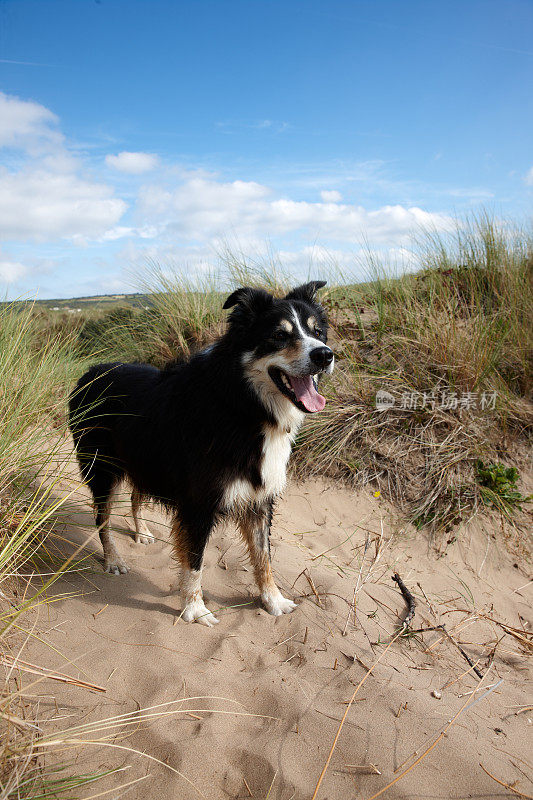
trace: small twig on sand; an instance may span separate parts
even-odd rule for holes
[[[495,619],[489,614],[479,614],[481,618],[486,619],[502,628],[505,632],[519,641],[526,651],[533,652],[533,631],[521,630]]]
[[[425,592],[423,588],[420,583],[421,582],[417,582],[417,584],[427,603],[430,610],[434,616],[437,621],[439,617],[439,616]]]
[[[496,782],[507,789],[512,792],[516,795],[527,800],[533,800],[533,796],[521,792],[512,786],[500,780],[493,775],[480,763],[480,766],[484,772]]]
[[[417,634],[429,632],[434,631],[438,631],[442,630],[441,625],[436,625],[438,626],[434,626],[416,629],[412,629],[410,630],[411,634]]]
[[[93,615],[94,619],[95,618],[107,608],[109,604],[106,603],[105,606],[95,613]]]
[[[394,573],[392,580],[396,582],[406,602],[408,609],[407,613],[402,622],[402,628],[405,630],[409,625],[415,614],[416,602],[413,596],[404,583],[398,573]]]
[[[304,574],[310,586],[310,587],[317,599],[318,605],[323,608],[323,603],[319,595],[312,579],[312,578],[306,568],[303,574]]]
[[[445,635],[449,640],[459,651],[465,659],[475,673],[479,678],[483,678],[483,672],[481,672],[475,664],[470,657],[448,632],[444,624],[442,624],[437,627],[442,630]]]
[[[425,629],[428,630],[441,630],[445,636],[459,651],[465,659],[471,668],[479,678],[483,678],[483,673],[478,668],[471,658],[455,640],[448,631],[444,624],[439,624],[433,627]],[[405,593],[408,591],[396,572],[393,578],[398,584],[406,600],[409,605],[409,600]],[[428,599],[420,583],[418,585],[431,610],[436,618],[437,616]],[[414,598],[410,595],[413,602],[412,610],[414,615]],[[404,622],[404,627],[409,616],[409,613]],[[422,630],[415,632],[423,632]]]
[[[356,772],[360,774],[380,775],[382,774],[374,764],[357,765],[353,765],[347,764],[344,769]]]

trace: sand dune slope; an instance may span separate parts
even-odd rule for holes
[[[526,645],[487,616],[520,630],[532,630],[532,593],[524,564],[516,566],[484,522],[458,532],[458,540],[439,558],[423,536],[395,520],[380,498],[316,483],[290,486],[275,516],[273,539],[274,570],[282,590],[300,604],[294,614],[274,619],[260,608],[242,546],[231,527],[219,529],[208,546],[204,582],[207,603],[221,621],[213,630],[180,621],[175,572],[166,538],[167,518],[150,509],[146,515],[158,540],[149,547],[135,544],[120,516],[114,516],[121,549],[132,567],[128,576],[115,577],[101,573],[99,548],[94,544],[93,573],[68,575],[60,590],[81,593],[52,605],[41,643],[32,646],[33,661],[102,685],[104,694],[52,683],[40,684],[42,716],[65,715],[61,724],[79,724],[186,698],[195,698],[159,709],[181,712],[139,722],[108,742],[148,754],[172,768],[116,747],[92,746],[76,749],[79,772],[127,764],[129,769],[86,791],[86,797],[150,773],[150,778],[129,787],[127,798],[257,798],[279,800],[311,798],[347,704],[358,682],[385,649],[406,606],[390,575],[397,570],[418,599],[414,629],[443,624],[484,672],[493,655],[493,663],[476,698],[502,679],[494,691],[461,715],[431,753],[383,795],[388,798],[491,798],[511,796],[480,769],[480,762],[497,777],[529,795],[533,792],[532,710],[521,712],[532,700]],[[480,682],[456,647],[437,630],[395,641],[359,691],[348,716],[317,797],[323,800],[373,797],[423,753]],[[64,534],[73,543],[82,535],[77,525],[90,521],[89,505],[81,502]],[[356,588],[356,619],[351,609]],[[64,655],[75,662],[65,667]]]

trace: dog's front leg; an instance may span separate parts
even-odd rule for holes
[[[198,622],[210,627],[218,623],[218,619],[213,615],[205,605],[201,586],[203,555],[211,527],[206,525],[197,530],[192,530],[181,521],[175,521],[172,528],[172,543],[175,555],[181,566],[180,588],[184,606],[181,615],[182,619],[187,622]]]
[[[270,544],[270,530],[272,517],[273,503],[270,501],[250,509],[244,513],[239,522],[241,533],[247,545],[262,603],[266,610],[271,614],[277,616],[291,612],[296,608],[296,604],[291,600],[283,596],[275,583],[271,567]]]

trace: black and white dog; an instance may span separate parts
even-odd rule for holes
[[[81,378],[70,399],[70,423],[81,471],[94,499],[96,521],[103,546],[106,571],[119,574],[129,570],[117,551],[109,525],[113,492],[125,477],[133,485],[132,510],[138,541],[146,543],[153,538],[138,513],[144,498],[158,501],[173,515],[172,546],[182,568],[183,619],[211,626],[218,621],[204,604],[201,586],[202,561],[206,542],[217,521],[228,516],[235,520],[248,547],[262,601],[269,614],[291,613],[296,604],[283,596],[275,584],[271,569],[269,538],[274,499],[283,491],[292,443],[305,414],[323,410],[326,401],[317,391],[318,376],[333,371],[334,356],[327,344],[327,318],[315,295],[326,282],[312,281],[293,290],[281,300],[263,290],[240,287],[224,302],[224,309],[232,308],[226,333],[212,345],[185,361],[161,370],[143,364],[101,364],[93,367]]]

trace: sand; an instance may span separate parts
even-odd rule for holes
[[[413,628],[430,627],[442,622],[484,673],[493,654],[493,663],[476,698],[489,688],[494,690],[471,709],[465,710],[427,757],[383,794],[388,798],[492,798],[512,796],[483,772],[480,763],[501,780],[530,795],[533,791],[533,711],[521,709],[532,702],[530,664],[518,640],[481,616],[486,615],[521,630],[532,631],[532,586],[527,566],[509,553],[494,519],[478,519],[466,529],[456,529],[457,539],[440,555],[425,536],[405,524],[378,496],[318,483],[291,484],[277,507],[272,538],[274,571],[282,591],[299,603],[295,613],[275,619],[260,608],[245,552],[231,526],[219,528],[208,545],[203,582],[207,603],[221,622],[211,629],[181,621],[176,572],[167,542],[167,517],[150,508],[145,515],[157,540],[152,546],[136,545],[122,516],[112,517],[120,548],[132,570],[119,578],[102,573],[99,541],[88,544],[90,571],[68,574],[53,590],[76,594],[53,603],[37,620],[40,638],[24,652],[30,661],[103,686],[104,694],[45,680],[32,691],[41,696],[38,715],[46,731],[94,721],[173,701],[197,697],[159,709],[173,714],[140,721],[119,735],[112,729],[108,744],[120,746],[86,745],[53,755],[51,760],[70,760],[72,771],[89,772],[120,766],[127,768],[74,795],[88,798],[112,787],[107,797],[150,798],[257,798],[279,800],[311,798],[349,700],[360,681],[385,648],[405,611],[405,602],[390,575],[397,570],[418,601]],[[393,642],[355,697],[317,796],[321,800],[372,797],[421,755],[467,700],[480,681],[458,650],[437,630]],[[87,495],[81,495],[63,529],[66,551],[84,538],[91,519]],[[148,775],[122,792],[117,787]],[[356,620],[350,609],[356,585]]]

